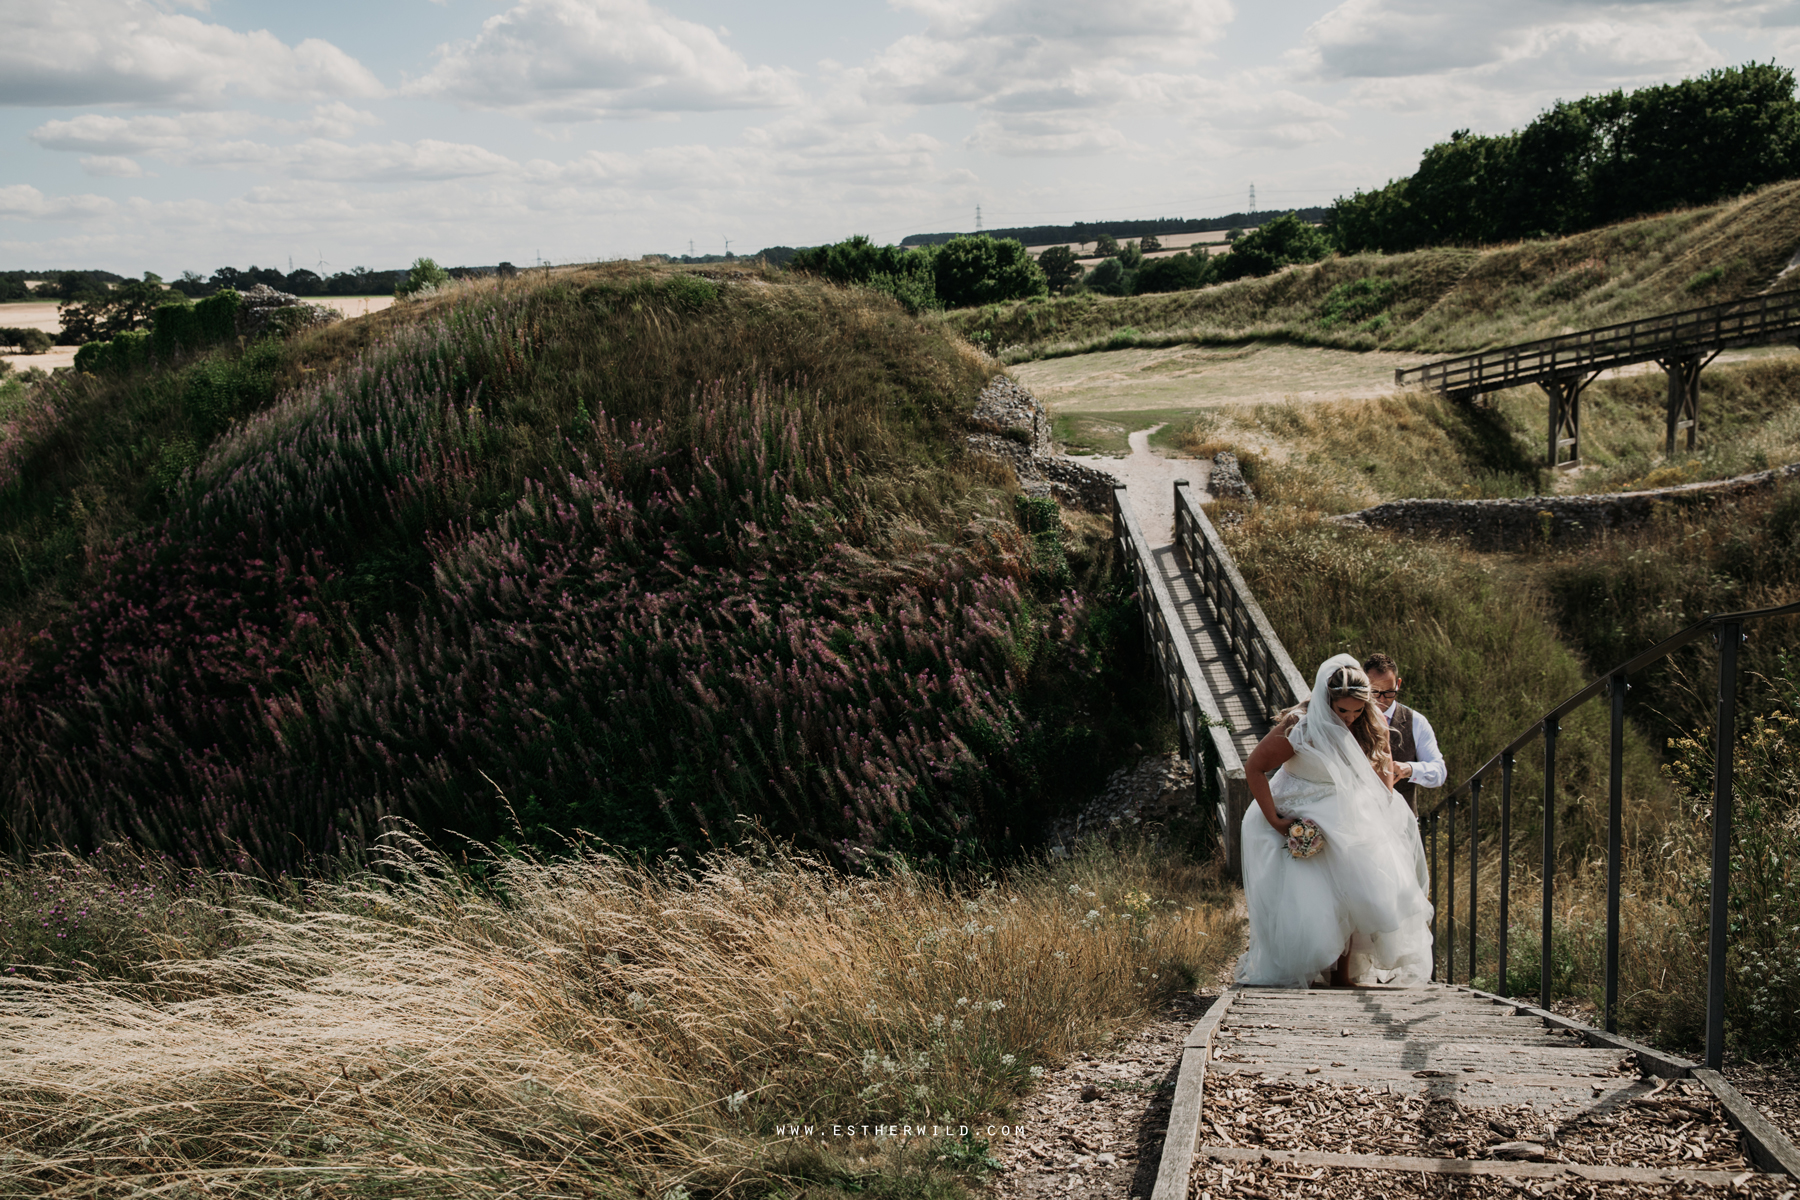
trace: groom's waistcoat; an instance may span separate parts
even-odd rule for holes
[[[1389,723],[1390,750],[1395,763],[1417,761],[1417,748],[1413,724],[1413,710],[1397,702]],[[1395,783],[1395,789],[1410,807],[1416,808],[1415,800],[1416,786],[1411,780],[1403,780]]]

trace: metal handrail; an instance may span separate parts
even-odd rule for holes
[[[1450,358],[1394,372],[1397,386],[1415,383],[1449,394],[1476,393],[1574,375],[1733,344],[1745,344],[1800,328],[1800,288],[1690,309]]]
[[[1214,799],[1227,868],[1237,869],[1229,828],[1230,797],[1235,792],[1247,792],[1242,761],[1228,734],[1229,727],[1205,680],[1191,643],[1183,631],[1178,612],[1140,526],[1130,508],[1126,485],[1118,484],[1113,493],[1114,535],[1132,575],[1146,627],[1146,636],[1193,767],[1197,789],[1207,785]]]
[[[1733,748],[1736,736],[1737,653],[1746,623],[1800,614],[1800,600],[1776,607],[1710,615],[1616,666],[1549,710],[1419,818],[1431,839],[1432,897],[1435,906],[1437,887],[1436,833],[1440,815],[1447,820],[1447,897],[1451,923],[1455,918],[1455,809],[1466,797],[1469,807],[1469,970],[1475,970],[1478,902],[1475,884],[1480,836],[1479,803],[1483,780],[1498,770],[1501,784],[1499,932],[1497,949],[1499,988],[1505,990],[1510,873],[1512,774],[1518,752],[1540,736],[1544,739],[1543,870],[1540,960],[1540,1008],[1550,1004],[1556,750],[1561,719],[1605,691],[1611,699],[1609,798],[1605,1028],[1616,1033],[1621,890],[1624,700],[1631,676],[1712,632],[1720,648],[1715,728],[1714,787],[1709,941],[1706,1066],[1719,1070],[1723,1055],[1728,880],[1732,809]],[[1455,947],[1453,938],[1446,948],[1446,978],[1455,981]]]

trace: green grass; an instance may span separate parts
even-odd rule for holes
[[[1224,406],[1175,414],[1142,414],[1172,420],[1157,438],[1180,453],[1209,454],[1220,447],[1236,450],[1263,496],[1271,501],[1326,513],[1345,513],[1399,498],[1511,498],[1555,492],[1604,493],[1723,479],[1800,460],[1800,356],[1786,355],[1712,366],[1702,375],[1701,432],[1697,450],[1664,457],[1666,386],[1659,372],[1596,382],[1583,396],[1582,470],[1554,473],[1542,467],[1547,401],[1537,388],[1510,389],[1481,404],[1459,403],[1433,393],[1410,391],[1364,400]],[[1087,422],[1126,424],[1117,413],[1058,415],[1059,427],[1080,428]]]
[[[1085,295],[966,310],[945,315],[946,323],[1013,362],[1110,348],[1275,339],[1346,348],[1452,353],[1523,341],[1743,296],[1769,285],[1800,244],[1800,183],[1783,183],[1719,205],[1648,217],[1564,238],[1478,249],[1442,248],[1395,255],[1336,257],[1266,277],[1185,292],[1119,298]]]

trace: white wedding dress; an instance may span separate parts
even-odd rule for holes
[[[1433,968],[1428,867],[1416,817],[1367,762],[1346,726],[1331,711],[1324,684],[1334,670],[1357,661],[1343,654],[1321,666],[1309,711],[1288,735],[1296,753],[1271,778],[1271,793],[1281,816],[1313,818],[1325,834],[1325,847],[1309,860],[1292,858],[1284,837],[1270,826],[1255,803],[1246,812],[1241,829],[1241,857],[1249,923],[1249,947],[1236,963],[1235,981],[1250,986],[1303,987],[1328,972],[1349,945],[1351,979],[1362,982],[1423,983]]]

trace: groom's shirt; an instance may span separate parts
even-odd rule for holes
[[[1413,772],[1409,781],[1416,787],[1433,788],[1443,786],[1448,776],[1448,768],[1441,752],[1435,732],[1427,719],[1416,710],[1409,710],[1415,758],[1408,760]],[[1397,711],[1401,706],[1396,700],[1383,711],[1384,718],[1392,725]]]

